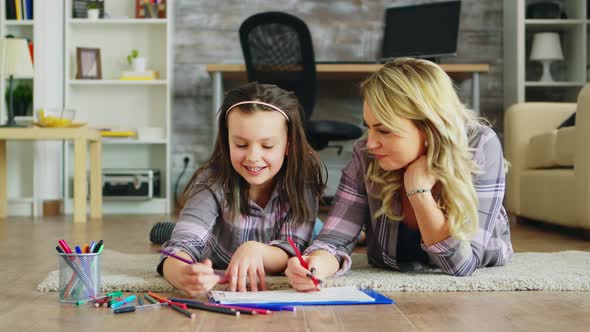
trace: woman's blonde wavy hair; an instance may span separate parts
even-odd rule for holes
[[[408,118],[424,133],[428,145],[427,152],[427,166],[441,186],[441,194],[438,200],[438,204],[448,220],[451,237],[459,239],[467,239],[478,229],[478,200],[473,182],[473,175],[480,169],[472,160],[474,150],[469,148],[469,127],[476,126],[480,123],[474,113],[461,103],[450,78],[439,66],[427,60],[408,58],[399,58],[386,63],[383,67],[361,83],[361,94],[375,117],[382,125],[395,132],[400,132],[399,118]],[[402,220],[403,216],[396,215],[392,209],[393,201],[403,184],[403,170],[385,171],[378,166],[378,162],[375,160],[370,163],[367,176],[381,191],[374,195],[383,202],[376,216],[385,215],[393,220]]]

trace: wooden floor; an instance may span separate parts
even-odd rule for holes
[[[590,325],[590,293],[574,292],[402,293],[387,293],[398,303],[394,305],[314,307],[299,307],[297,312],[281,312],[266,316],[243,316],[238,318],[216,314],[198,312],[194,321],[168,309],[120,315],[114,315],[109,308],[98,309],[88,306],[79,307],[58,303],[57,293],[41,293],[34,290],[37,284],[46,277],[47,272],[57,268],[56,245],[58,239],[64,238],[70,243],[81,243],[103,238],[107,248],[130,253],[149,253],[158,250],[148,242],[149,228],[162,218],[155,216],[109,216],[99,221],[91,221],[86,224],[73,224],[70,219],[58,218],[48,219],[12,218],[0,221],[0,331],[156,331],[160,330],[179,331],[341,331],[494,331],[586,331]],[[590,241],[585,241],[577,235],[550,228],[518,224],[513,227],[513,243],[516,251],[544,251],[579,250],[590,251]]]

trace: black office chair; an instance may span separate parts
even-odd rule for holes
[[[328,145],[332,141],[343,141],[358,138],[362,135],[362,130],[358,126],[345,122],[326,120],[310,120],[314,109],[317,89],[316,67],[312,41],[310,31],[302,20],[290,14],[279,12],[264,12],[249,17],[241,25],[239,31],[241,45],[245,60],[249,82],[255,82],[274,84],[286,90],[294,92],[302,105],[304,112],[303,116],[307,137],[312,147],[318,151],[326,147],[337,147],[339,155],[342,150],[342,145]]]

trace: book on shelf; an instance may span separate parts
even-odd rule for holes
[[[136,71],[123,71],[121,75],[120,80],[154,80],[159,78],[159,71],[149,70],[147,71],[140,72]]]
[[[137,135],[136,131],[130,130],[116,130],[107,128],[103,128],[99,130],[102,137],[109,138],[135,138]]]
[[[135,0],[135,14],[136,18],[166,18],[166,0]]]
[[[5,18],[8,20],[33,20],[33,0],[5,0],[5,11],[6,9]]]

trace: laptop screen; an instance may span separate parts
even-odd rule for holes
[[[405,56],[425,58],[456,55],[460,16],[461,1],[451,1],[390,8],[386,9],[384,34],[381,60]]]

